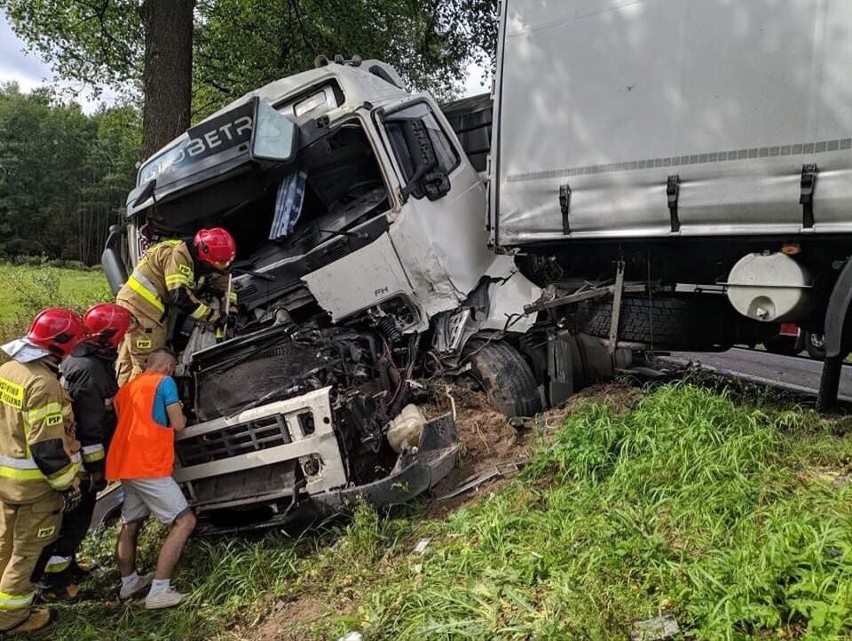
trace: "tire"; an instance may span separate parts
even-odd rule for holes
[[[822,361],[825,360],[825,343],[824,334],[821,332],[812,332],[807,329],[804,333],[804,344],[807,352],[811,358]]]
[[[796,337],[790,336],[779,336],[775,338],[764,342],[764,346],[768,352],[779,355],[790,356],[796,355],[801,350]]]
[[[685,297],[623,298],[622,303],[619,332],[619,341],[649,344],[658,349],[711,349],[719,346],[730,347],[733,343],[733,312],[725,300],[706,297],[700,298]],[[581,323],[581,331],[592,336],[608,339],[612,313],[612,300],[591,305],[588,316]]]
[[[486,342],[481,340],[471,340],[465,348],[465,359],[471,366],[469,373],[485,393],[491,408],[509,417],[527,417],[535,415],[541,408],[538,386],[531,368],[518,351],[508,343],[501,341]]]

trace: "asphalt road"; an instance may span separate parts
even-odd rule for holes
[[[735,348],[723,353],[704,353],[676,352],[662,359],[683,363],[691,362],[700,364],[705,369],[735,376],[759,383],[776,385],[809,394],[817,395],[823,362],[804,357],[793,357],[776,355],[764,351]],[[841,380],[839,398],[844,401],[852,403],[852,366],[844,365]]]

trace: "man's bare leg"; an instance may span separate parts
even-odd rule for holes
[[[116,555],[117,563],[121,576],[124,577],[129,575],[136,571],[136,561],[138,537],[142,525],[142,521],[122,524],[117,541],[116,548]]]
[[[158,559],[154,579],[158,581],[169,579],[181,555],[185,545],[196,524],[196,518],[190,511],[176,519],[169,533],[162,546]]]

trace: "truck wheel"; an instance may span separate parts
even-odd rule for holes
[[[494,410],[502,413],[509,417],[530,417],[540,411],[541,407],[537,382],[529,365],[515,348],[503,341],[492,341],[472,340],[466,345],[464,361],[470,363],[471,369],[467,372],[487,396],[489,404]]]
[[[825,359],[825,340],[823,332],[813,332],[806,330],[804,333],[804,344],[807,352],[811,358],[821,361]]]

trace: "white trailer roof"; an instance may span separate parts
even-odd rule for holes
[[[498,244],[511,246],[570,238],[624,238],[690,235],[835,233],[852,231],[852,2],[839,0],[504,0],[496,90],[491,209],[492,235]],[[803,165],[817,164],[812,226],[807,226],[800,199]],[[667,190],[670,177],[677,177],[676,225],[672,220]]]

